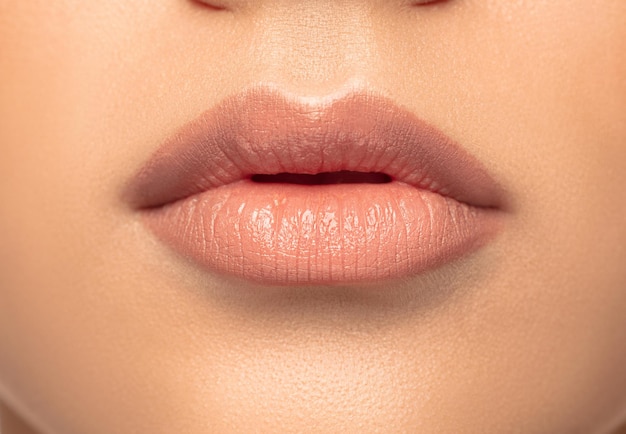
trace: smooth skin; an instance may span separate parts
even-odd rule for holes
[[[223,0],[209,5],[189,0],[0,0],[0,394],[3,434],[203,433],[483,433],[608,434],[626,423],[626,33],[626,4],[623,0],[551,1],[451,0],[419,5],[405,0]],[[426,274],[400,282],[380,282],[377,288],[264,288],[215,276],[180,258],[154,238],[120,194],[130,178],[169,134],[225,97],[257,83],[270,83],[302,96],[323,96],[354,85],[379,90],[450,135],[486,166],[507,192],[509,203],[500,235],[480,251]]]

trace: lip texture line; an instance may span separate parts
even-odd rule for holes
[[[270,284],[327,284],[377,280],[414,275],[443,264],[479,248],[497,233],[500,221],[498,209],[502,206],[502,190],[480,163],[442,133],[388,99],[370,92],[356,92],[328,102],[311,104],[266,87],[255,87],[227,98],[185,126],[159,148],[133,178],[126,191],[126,199],[142,213],[142,221],[164,243],[209,271]],[[384,174],[392,182],[310,185],[253,181],[269,174],[318,174],[329,172],[360,172]]]

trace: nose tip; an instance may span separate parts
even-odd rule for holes
[[[228,11],[232,19],[228,21],[237,26],[240,38],[233,42],[245,56],[240,58],[254,80],[270,83],[276,83],[287,89],[294,88],[306,93],[318,94],[349,86],[353,83],[379,82],[393,64],[388,60],[403,50],[390,50],[388,33],[397,31],[396,24],[402,25],[421,26],[414,18],[429,19],[430,14],[416,14],[420,7],[454,0],[183,0],[201,3],[214,10]]]

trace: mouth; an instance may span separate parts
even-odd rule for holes
[[[392,178],[388,175],[384,173],[369,173],[343,170],[335,172],[325,172],[314,174],[280,173],[275,175],[267,174],[254,174],[250,179],[255,182],[262,183],[281,183],[305,185],[326,185],[350,183],[351,184],[367,183],[374,184],[379,184],[392,182]]]
[[[208,272],[239,277],[254,282],[273,285],[308,284],[339,284],[378,281],[420,274],[478,250],[500,231],[504,192],[482,165],[450,138],[385,97],[369,92],[352,93],[332,101],[312,103],[289,97],[274,88],[258,87],[231,96],[183,127],[150,157],[128,184],[124,199],[141,214],[142,223],[163,243]]]

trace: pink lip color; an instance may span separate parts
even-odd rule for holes
[[[310,104],[263,86],[231,96],[187,125],[160,147],[132,180],[127,191],[127,199],[141,212],[143,221],[156,236],[180,254],[212,272],[231,275],[266,284],[326,284],[375,281],[419,274],[472,252],[490,240],[500,228],[501,189],[477,161],[446,136],[386,98],[369,92],[353,93],[329,102]],[[287,173],[310,174],[341,171],[386,173],[391,183],[347,183],[324,185],[256,182],[254,175]]]

